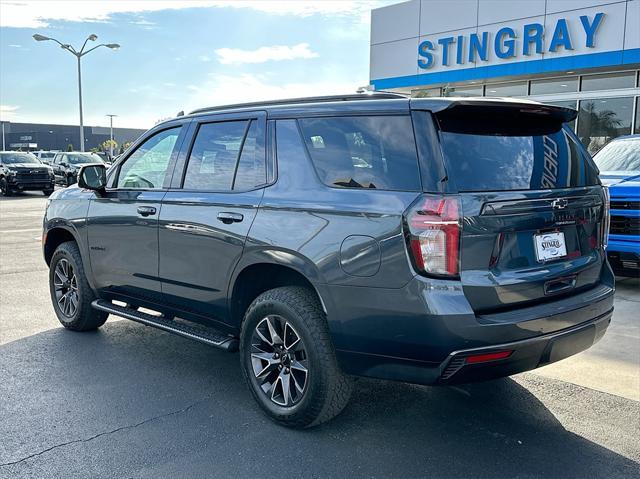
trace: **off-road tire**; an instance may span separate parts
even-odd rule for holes
[[[317,297],[313,291],[303,287],[292,287],[275,288],[259,295],[248,308],[243,321],[240,337],[240,347],[241,367],[248,385],[255,399],[262,408],[273,420],[288,427],[301,428],[316,426],[331,419],[340,413],[349,401],[353,380],[342,372],[337,362],[334,348],[331,341],[325,314]],[[253,370],[251,360],[251,344],[254,331],[259,322],[270,315],[277,315],[282,317],[293,326],[303,341],[307,353],[309,369],[306,387],[301,400],[292,406],[285,407],[275,404],[260,387]]]
[[[97,298],[87,281],[83,266],[82,259],[77,244],[73,241],[68,241],[59,245],[55,251],[50,262],[49,279],[50,293],[54,310],[61,324],[66,328],[75,331],[88,331],[97,329],[104,324],[108,317],[107,313],[92,308],[91,303]],[[78,304],[75,313],[70,317],[66,316],[61,310],[56,298],[54,282],[55,271],[58,262],[65,258],[72,266],[77,279]]]

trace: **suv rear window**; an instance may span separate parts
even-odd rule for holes
[[[421,189],[419,168],[411,119],[409,116],[359,116],[357,117],[337,117],[300,119],[299,123],[312,161],[321,180],[329,186],[344,188],[365,188],[389,190],[419,191]]]
[[[597,172],[592,161],[573,137],[562,128],[558,131],[542,134],[526,135],[521,133],[516,135],[498,134],[478,134],[441,131],[442,145],[449,178],[453,180],[460,191],[484,191],[549,189],[584,186],[598,184]]]

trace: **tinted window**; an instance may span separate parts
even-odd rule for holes
[[[621,139],[612,142],[603,147],[595,156],[594,160],[601,171],[640,171],[640,138],[631,138],[629,139]]]
[[[574,92],[578,90],[578,76],[574,77],[569,77],[538,80],[531,80],[530,95],[559,93]]]
[[[602,74],[583,76],[582,79],[582,84],[581,91],[593,91],[624,88],[633,88],[635,85],[635,72],[623,72],[625,73]]]
[[[99,163],[103,163],[103,161],[99,155],[92,153],[86,153],[84,154],[69,154],[65,155],[67,162],[71,164],[78,164]]]
[[[371,116],[369,117],[346,117],[302,119],[300,123],[306,145],[317,172],[323,182],[329,186],[349,188],[368,188],[418,191],[421,187],[415,144],[411,120],[409,116]]]
[[[264,183],[264,156],[256,151],[256,121],[251,121],[241,120],[215,123],[208,123],[200,125],[189,159],[183,185],[184,189],[220,191],[228,191],[234,188],[234,175],[236,179],[235,189],[244,189],[255,186],[255,176],[260,173],[255,171],[261,167],[256,162],[258,156],[262,156],[262,173],[263,179],[258,183]],[[238,163],[239,156],[242,167],[242,172]],[[242,147],[242,155],[239,154]]]
[[[161,189],[163,185],[174,148],[181,128],[177,127],[160,132],[148,139],[134,151],[132,155],[122,164],[118,177],[117,188],[149,189]]]
[[[451,86],[447,86],[443,88],[443,96],[450,96],[479,97],[483,96],[483,85],[478,85],[476,86],[467,86],[463,87]]]
[[[233,190],[246,190],[254,188],[265,183],[266,181],[265,159],[261,148],[259,147],[257,135],[258,125],[256,121],[252,121],[246,137],[244,141],[233,186]]]
[[[631,96],[622,98],[613,98],[581,100],[578,121],[578,135],[581,141],[592,155],[611,140],[619,136],[630,134],[634,100]]]
[[[487,97],[495,97],[526,96],[528,92],[527,91],[527,82],[509,82],[511,83],[489,84],[486,85],[485,93]]]
[[[557,132],[532,136],[484,135],[442,132],[442,144],[449,175],[454,181],[460,191],[488,191],[542,189],[571,187],[597,184],[597,174],[586,154],[570,135],[563,130]]]

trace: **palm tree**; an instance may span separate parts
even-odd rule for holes
[[[618,117],[617,113],[611,110],[604,110],[598,111],[594,101],[591,101],[581,104],[580,111],[579,126],[581,141],[591,153],[594,146],[600,147],[603,145],[591,145],[592,141],[596,138],[605,138],[608,140],[618,136],[618,132],[617,128],[621,126],[622,122]]]

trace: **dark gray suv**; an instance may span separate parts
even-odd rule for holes
[[[254,398],[272,418],[290,427],[314,426],[338,414],[349,400],[352,375],[428,384],[453,384],[509,375],[551,363],[588,348],[603,336],[612,316],[614,279],[605,256],[608,217],[607,198],[593,161],[566,124],[576,118],[574,110],[521,101],[446,98],[410,99],[393,94],[377,93],[206,108],[159,124],[140,138],[107,172],[104,165],[83,166],[77,186],[58,191],[51,197],[44,220],[43,253],[50,270],[50,290],[56,315],[67,329],[83,331],[99,328],[110,313],[230,351],[240,350],[241,366]]]

